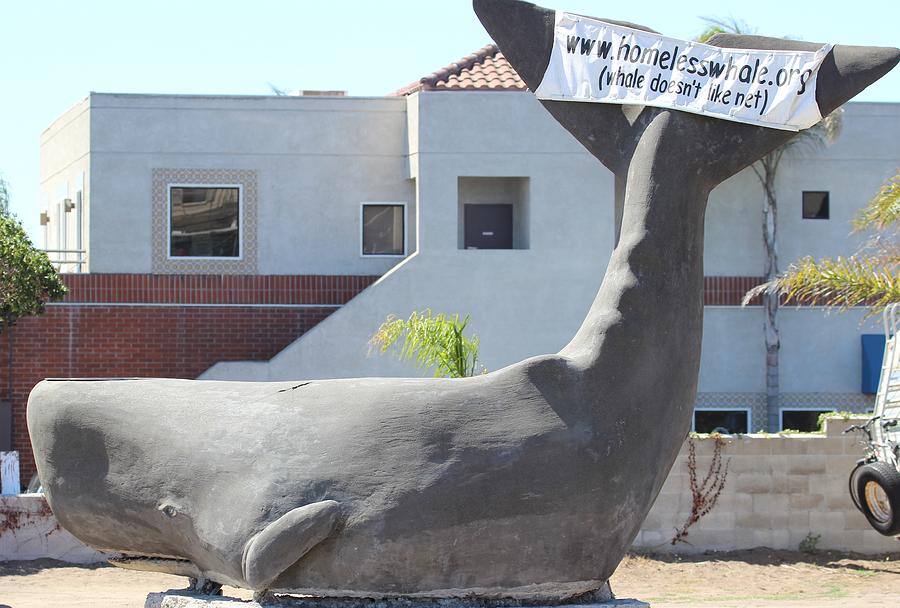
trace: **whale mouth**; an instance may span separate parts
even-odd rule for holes
[[[124,554],[107,560],[110,564],[124,569],[155,572],[197,578],[201,578],[201,570],[191,561],[184,558],[155,556],[132,554]]]

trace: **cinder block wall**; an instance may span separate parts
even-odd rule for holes
[[[853,504],[848,491],[848,475],[863,452],[857,434],[842,435],[848,425],[858,422],[835,419],[827,421],[825,434],[776,436],[756,435],[728,437],[722,453],[729,466],[725,485],[715,507],[690,528],[686,541],[673,546],[670,541],[690,515],[692,502],[688,466],[688,442],[684,445],[633,546],[643,550],[680,553],[765,547],[796,550],[808,534],[820,536],[815,548],[871,553],[900,552],[900,540],[875,533]],[[713,439],[693,439],[697,457],[697,479],[701,483],[709,468],[715,444]]]

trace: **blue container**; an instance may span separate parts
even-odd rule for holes
[[[886,340],[884,335],[880,334],[861,334],[862,356],[861,393],[872,394],[877,393],[879,380],[885,348]]]

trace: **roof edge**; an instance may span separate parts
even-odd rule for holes
[[[439,83],[448,79],[453,76],[458,76],[465,70],[470,69],[477,64],[484,62],[486,58],[494,57],[498,54],[499,48],[496,44],[491,43],[478,50],[418,80],[389,94],[388,96],[404,96],[424,90],[436,90]]]

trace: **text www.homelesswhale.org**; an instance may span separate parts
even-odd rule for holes
[[[746,84],[756,83],[761,85],[792,86],[799,81],[798,95],[805,94],[807,83],[814,73],[810,68],[805,69],[782,67],[771,75],[768,66],[762,65],[760,59],[755,59],[754,63],[739,65],[731,56],[726,63],[710,59],[705,59],[685,53],[676,45],[672,51],[664,50],[654,47],[643,48],[636,44],[629,44],[622,38],[615,53],[613,53],[613,42],[608,40],[588,39],[576,36],[567,36],[567,51],[572,54],[591,55],[595,48],[598,59],[609,59],[614,55],[616,61],[656,67],[664,71],[678,72],[725,81],[739,81]]]
[[[822,118],[816,102],[816,83],[818,71],[831,49],[831,44],[812,50],[773,50],[725,48],[663,36],[658,34],[557,11],[554,42],[549,63],[535,94],[541,99],[548,100],[647,105],[688,111],[717,118],[793,131],[809,128]]]

